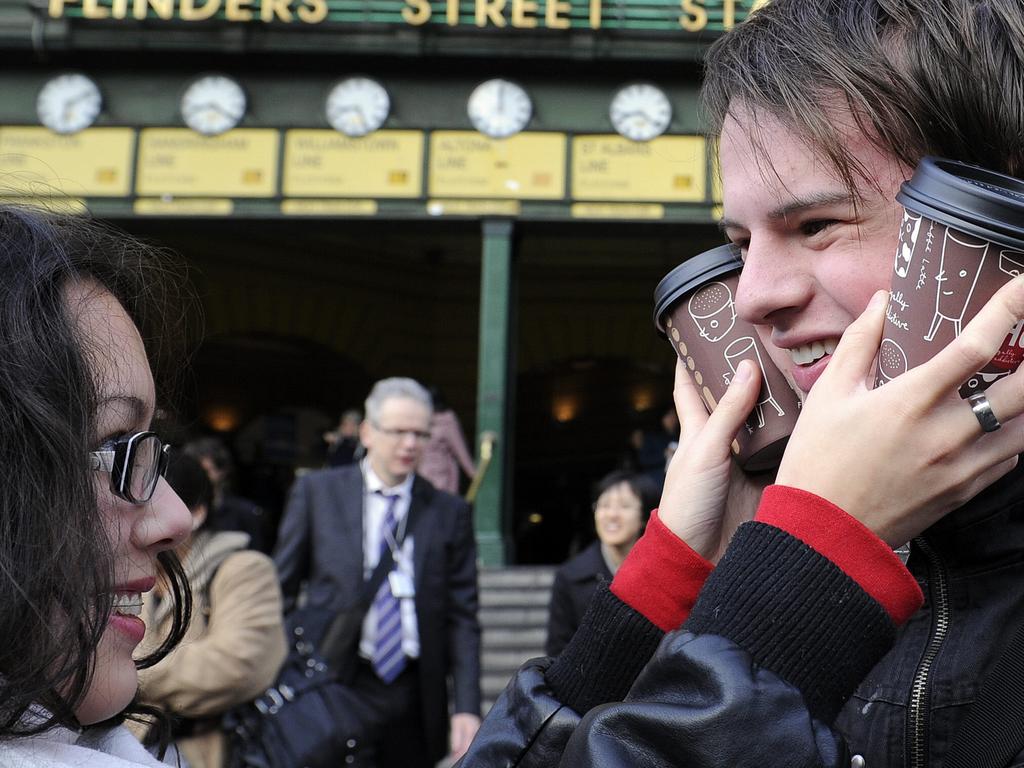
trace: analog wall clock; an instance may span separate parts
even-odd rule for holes
[[[102,108],[102,95],[96,83],[88,77],[79,73],[67,73],[52,78],[40,90],[36,101],[37,114],[42,124],[53,131],[62,134],[71,134],[89,127],[94,123]]]
[[[186,89],[181,98],[180,108],[182,117],[187,126],[202,134],[210,136],[221,134],[237,126],[245,113],[247,104],[245,92],[235,80],[223,75],[214,74],[200,77],[192,82]]]
[[[378,82],[370,78],[357,76],[346,78],[332,87],[328,94],[325,105],[326,118],[334,129],[348,136],[357,137],[366,135],[380,128],[385,122],[390,112],[390,98],[384,87]]]
[[[492,79],[482,83],[476,87],[470,96],[467,107],[468,115],[474,127],[483,134],[493,138],[506,138],[519,132],[526,127],[532,116],[532,103],[529,96],[523,88],[517,84],[503,79]]]
[[[639,142],[648,141],[664,133],[672,119],[672,107],[667,95],[657,86],[647,83],[633,83],[623,87],[616,92],[610,104],[609,115],[615,130],[626,138]]]

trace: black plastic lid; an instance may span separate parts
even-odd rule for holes
[[[895,199],[907,208],[943,224],[972,235],[1013,248],[1024,250],[1024,181],[970,164],[934,157],[926,157],[920,161],[911,179],[903,184]]]
[[[685,261],[670,272],[660,281],[654,292],[654,323],[659,334],[666,335],[660,319],[676,301],[701,285],[715,278],[741,269],[743,265],[738,249],[732,245],[723,245],[699,254]]]

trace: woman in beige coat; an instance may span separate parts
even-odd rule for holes
[[[193,619],[182,643],[160,663],[139,673],[141,701],[164,709],[175,716],[174,743],[191,768],[221,768],[225,760],[225,741],[219,722],[224,711],[259,695],[274,682],[286,654],[280,588],[272,560],[262,553],[247,549],[248,535],[240,532],[211,530],[205,518],[212,489],[201,466],[187,455],[173,454],[166,478],[193,513],[194,535],[180,554],[193,594]],[[155,644],[169,631],[171,618],[167,601],[152,600],[147,601],[142,615],[147,626],[146,645]]]

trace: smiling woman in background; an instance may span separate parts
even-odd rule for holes
[[[168,640],[138,666],[150,666],[178,642],[188,621],[190,603],[180,568],[170,551],[190,529],[189,512],[162,479],[168,449],[150,428],[159,401],[149,363],[182,358],[172,344],[183,306],[172,292],[181,275],[168,276],[159,256],[127,237],[82,219],[64,219],[39,212],[0,208],[0,503],[0,765],[30,768],[60,766],[119,768],[158,765],[120,723],[137,693],[137,667],[133,653],[146,632],[139,615],[143,598],[164,571],[174,608]]]
[[[649,515],[657,500],[657,490],[647,477],[617,470],[607,475],[596,484],[594,492],[594,521],[598,539],[585,549],[560,567],[556,573],[550,602],[548,629],[545,651],[548,656],[556,656],[569,641],[578,628],[593,594],[601,580],[610,581],[624,559],[643,532]]]

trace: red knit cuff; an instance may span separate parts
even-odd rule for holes
[[[781,529],[803,542],[834,563],[884,608],[897,626],[905,622],[923,603],[923,595],[916,581],[900,560],[886,544],[858,520],[825,499],[804,490],[773,484],[764,490],[755,520]]]
[[[714,566],[699,555],[661,522],[656,509],[651,515],[644,534],[636,543],[618,570],[609,588],[618,598],[666,632],[679,628],[688,616],[706,579]]]

